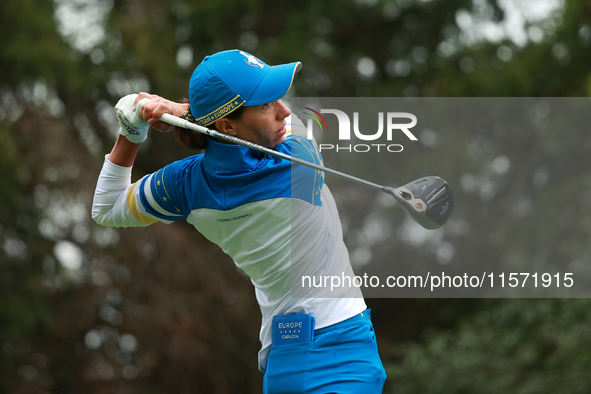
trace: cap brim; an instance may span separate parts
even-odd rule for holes
[[[269,103],[277,100],[284,96],[289,90],[292,84],[296,72],[300,71],[302,67],[301,62],[295,62],[286,64],[271,66],[251,96],[244,104],[244,106],[251,106]]]

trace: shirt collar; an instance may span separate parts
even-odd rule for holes
[[[221,169],[230,170],[244,170],[254,168],[266,155],[263,153],[250,148],[238,145],[228,144],[218,142],[211,138],[209,138],[208,143],[205,149],[204,161],[206,164],[214,166]]]

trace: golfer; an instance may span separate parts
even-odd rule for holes
[[[158,221],[169,224],[183,217],[208,239],[220,246],[251,279],[262,314],[260,337],[259,369],[265,372],[263,393],[381,393],[386,375],[379,357],[370,315],[359,288],[349,285],[332,288],[330,284],[304,287],[302,277],[354,277],[335,202],[321,172],[245,147],[214,139],[194,131],[172,127],[158,120],[162,114],[169,113],[226,134],[321,165],[322,159],[315,141],[306,138],[306,129],[281,100],[291,86],[295,73],[301,69],[300,62],[271,66],[241,50],[229,50],[205,57],[192,75],[189,86],[189,104],[178,103],[145,93],[123,97],[115,107],[121,126],[117,142],[105,160],[95,191],[92,212],[93,219],[101,225],[121,227],[146,226]],[[145,140],[149,126],[162,131],[174,131],[176,138],[186,146],[204,152],[173,163],[131,184],[131,169],[141,142]]]

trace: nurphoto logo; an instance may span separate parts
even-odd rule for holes
[[[410,141],[417,141],[415,135],[409,130],[417,125],[417,119],[415,115],[405,112],[378,112],[377,116],[378,120],[378,128],[376,132],[372,134],[361,133],[359,126],[359,112],[353,112],[353,122],[351,122],[350,117],[343,111],[336,109],[322,109],[318,111],[308,107],[303,108],[311,112],[303,112],[311,118],[306,120],[307,138],[311,140],[314,134],[314,123],[318,126],[321,132],[329,130],[325,117],[321,114],[330,114],[335,115],[338,123],[338,138],[339,142],[346,141],[351,141],[353,132],[355,138],[364,141],[376,141],[376,143],[348,144],[319,144],[320,151],[325,150],[330,150],[354,152],[385,151],[396,153],[402,151],[404,147],[400,144],[377,143],[378,139],[382,138],[385,129],[386,133],[386,141],[390,142],[397,133],[403,133]]]

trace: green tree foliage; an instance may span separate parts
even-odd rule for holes
[[[473,315],[457,324],[453,329],[427,332],[424,343],[406,343],[397,345],[394,351],[400,362],[390,364],[387,372],[391,382],[389,392],[396,393],[519,393],[587,393],[591,388],[588,371],[591,366],[590,302],[586,299],[559,300],[555,299],[532,300],[528,299],[511,299],[491,302]]]
[[[44,78],[52,83],[73,63],[67,61],[68,49],[58,35],[50,18],[52,9],[50,3],[26,1],[22,2],[8,1],[1,4],[0,29],[3,39],[0,45],[0,93],[2,100],[0,115],[0,136],[2,143],[0,150],[0,171],[2,175],[0,182],[0,227],[3,249],[0,259],[0,391],[7,391],[20,383],[20,373],[29,376],[38,376],[35,367],[27,368],[31,363],[30,357],[35,354],[33,347],[39,345],[35,334],[50,327],[53,319],[50,303],[42,284],[43,266],[41,262],[43,256],[51,252],[52,242],[40,236],[37,226],[41,218],[35,198],[40,196],[36,187],[43,175],[44,166],[48,163],[49,156],[34,147],[48,140],[36,137],[38,128],[46,129],[49,134],[55,127],[50,121],[46,123],[43,106],[25,105],[23,101],[32,99],[31,92],[35,85],[36,78]],[[34,359],[39,363],[43,363],[43,356],[37,355]],[[14,123],[21,118],[25,118],[23,122]],[[16,90],[20,83],[21,90]],[[56,147],[55,141],[50,146]]]

